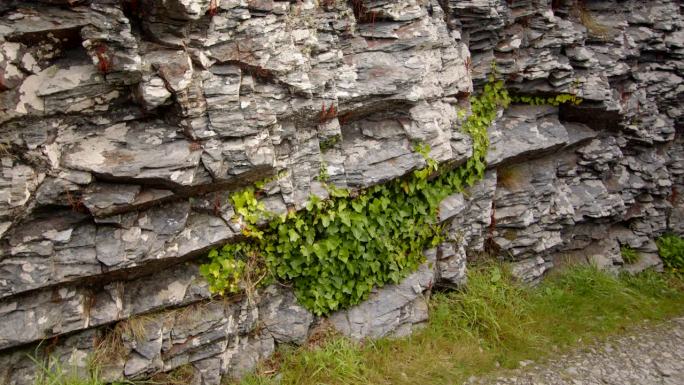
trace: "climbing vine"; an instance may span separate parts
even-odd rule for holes
[[[231,198],[235,211],[244,221],[243,233],[247,239],[210,252],[208,262],[201,267],[201,272],[208,281],[213,292],[224,294],[255,286],[254,276],[263,282],[261,270],[256,273],[248,271],[248,265],[259,265],[275,279],[291,284],[301,304],[316,314],[321,315],[356,304],[366,299],[373,287],[396,283],[419,266],[424,260],[423,251],[442,242],[442,229],[437,218],[439,204],[446,196],[464,189],[483,177],[486,167],[485,157],[489,143],[487,130],[501,108],[506,108],[512,102],[503,83],[492,76],[481,94],[471,98],[471,110],[469,115],[464,111],[459,113],[463,130],[473,139],[473,155],[465,164],[454,169],[445,169],[429,157],[430,147],[421,143],[414,144],[414,151],[423,155],[427,166],[404,177],[354,193],[328,184],[329,199],[323,200],[315,196],[311,197],[303,210],[280,215],[268,213],[257,198],[253,187],[234,194]],[[266,227],[258,228],[256,224],[268,220]],[[255,259],[263,261],[261,265],[254,263]]]

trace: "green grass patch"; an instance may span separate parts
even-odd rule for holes
[[[639,252],[628,246],[623,246],[620,250],[624,262],[629,265],[634,264],[640,261],[641,260],[641,256]]]
[[[240,385],[305,384],[395,384],[461,384],[470,376],[492,373],[503,368],[515,368],[522,360],[539,360],[554,353],[615,334],[646,321],[659,321],[684,313],[684,290],[680,278],[648,271],[635,276],[623,275],[616,277],[588,266],[574,266],[551,276],[535,289],[516,284],[503,266],[487,266],[470,270],[467,291],[435,294],[431,300],[430,319],[428,326],[407,338],[371,340],[355,343],[339,336],[332,336],[326,342],[315,347],[284,348],[279,351],[279,359],[262,365],[261,371],[270,375],[253,375],[241,380]],[[277,377],[272,375],[274,367],[279,368]]]
[[[676,235],[670,234],[665,234],[656,241],[659,254],[663,262],[665,270],[681,278],[684,277],[684,239]]]

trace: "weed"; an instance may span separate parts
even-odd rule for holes
[[[663,262],[665,269],[680,277],[684,277],[684,239],[677,235],[671,234],[666,234],[659,238],[656,242],[659,254]]]
[[[29,355],[29,357],[34,363],[36,370],[33,385],[149,385],[183,385],[190,382],[160,382],[152,381],[133,382],[126,380],[122,380],[111,382],[106,382],[101,379],[99,366],[91,364],[88,367],[82,368],[66,365],[53,356],[49,356],[43,360],[34,355]]]
[[[6,156],[11,158],[15,158],[15,157],[12,153],[12,147],[10,142],[8,141],[0,141],[0,156]]]
[[[620,249],[621,255],[623,260],[626,264],[631,265],[636,263],[640,261],[641,257],[640,253],[629,246],[622,246]]]
[[[193,383],[196,374],[194,369],[191,364],[186,364],[176,368],[169,372],[156,374],[150,380],[140,384],[141,385],[147,384],[154,385],[187,385]]]
[[[34,356],[29,356],[36,367],[36,373],[33,384],[36,385],[104,385],[104,382],[99,379],[99,374],[96,370],[88,374],[82,372],[75,367],[66,367],[55,358],[50,355],[46,360],[42,360]]]
[[[237,59],[235,60],[241,61],[245,61],[251,59],[256,59],[251,49],[243,50],[241,50],[239,41],[236,41],[235,44],[236,48],[235,50],[237,54]],[[245,65],[245,63],[242,63],[241,67]],[[245,70],[245,67],[241,69]],[[243,58],[243,54],[247,56],[244,56]]]
[[[330,178],[327,167],[327,163],[323,160],[320,164],[319,170],[318,181],[323,182],[327,182]]]
[[[335,6],[336,0],[320,0],[319,3],[320,6],[327,9],[331,8]]]
[[[192,141],[194,142],[190,142],[189,146],[189,150],[193,152],[196,151],[200,150],[203,148],[201,143],[196,141]]]
[[[150,322],[150,318],[146,316],[139,316],[118,322],[114,327],[105,332],[101,339],[96,343],[95,352],[93,356],[93,363],[97,366],[103,366],[121,359],[127,354],[127,349],[124,342],[125,338],[131,338],[136,341],[143,341],[146,337],[146,332],[145,327],[147,322]]]
[[[508,229],[504,231],[503,236],[506,240],[511,241],[513,241],[517,239],[518,237],[518,231],[517,231],[513,229]]]
[[[339,123],[342,125],[347,124],[351,119],[353,115],[352,112],[347,112],[343,114],[338,116]]]
[[[249,74],[256,79],[265,81],[273,79],[273,73],[269,70],[260,66],[251,66],[245,64],[241,65],[242,70]]]
[[[323,152],[335,146],[341,139],[341,135],[338,134],[321,141],[319,145],[320,151]]]
[[[669,202],[674,205],[677,201],[679,197],[679,193],[676,187],[674,185],[671,189],[671,193],[667,198],[668,202]]]
[[[219,194],[216,194],[212,202],[212,207],[213,213],[215,216],[220,217],[222,205],[221,202],[221,198]]]
[[[228,244],[219,250],[213,250],[209,253],[209,257],[214,262],[200,266],[201,273],[206,277],[210,277],[212,281],[212,289],[216,292],[221,294],[228,293],[236,293],[244,289],[248,299],[251,302],[257,287],[269,276],[269,272],[265,265],[265,261],[260,256],[259,251],[253,244],[241,243]]]
[[[580,98],[573,94],[568,94],[564,93],[553,96],[547,97],[534,96],[520,95],[513,95],[511,98],[514,103],[520,103],[532,105],[545,105],[558,106],[562,104],[569,104],[578,105],[582,103],[583,99]]]
[[[268,184],[282,179],[288,176],[289,173],[288,170],[281,170],[276,174],[270,177],[262,179],[262,180],[255,182],[255,187],[260,190],[263,190]]]
[[[352,8],[354,15],[359,22],[364,18],[367,11],[366,7],[363,1],[364,0],[352,0]]]

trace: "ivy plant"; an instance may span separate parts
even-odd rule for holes
[[[263,266],[273,278],[291,284],[300,303],[318,316],[359,303],[367,298],[373,288],[389,283],[396,283],[424,262],[423,251],[442,242],[442,229],[437,218],[439,203],[447,196],[472,185],[484,175],[486,168],[486,154],[489,143],[487,129],[502,108],[508,107],[512,100],[502,82],[492,75],[480,95],[471,97],[471,110],[459,112],[463,131],[473,139],[473,155],[465,164],[453,169],[443,167],[429,157],[430,146],[417,142],[412,150],[423,155],[426,161],[425,166],[401,178],[354,193],[331,185],[327,185],[330,198],[324,201],[312,195],[303,210],[278,216],[266,212],[256,198],[254,187],[234,194],[231,199],[236,211],[246,222],[243,232],[247,237],[244,241],[227,245],[208,254],[209,262],[201,267],[201,272],[208,281],[213,292],[228,293],[244,289],[249,261],[257,258],[263,261]],[[267,226],[257,229],[257,222],[269,219]]]

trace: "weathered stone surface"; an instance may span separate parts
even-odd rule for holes
[[[494,200],[495,204],[494,217],[495,228],[492,234],[492,240],[500,249],[504,250],[507,258],[519,259],[538,255],[554,248],[562,243],[561,232],[563,225],[571,224],[575,209],[572,204],[572,191],[564,182],[557,179],[553,162],[553,156],[520,165],[507,166],[498,170],[498,181],[496,194]]]
[[[260,319],[264,327],[273,337],[277,343],[290,343],[301,344],[306,341],[310,327],[314,320],[313,314],[298,304],[294,295],[291,291],[282,289],[275,286],[271,286],[264,291],[262,305],[259,310],[260,314]]]
[[[8,298],[0,301],[0,347],[12,346],[46,338],[76,330],[102,325],[166,307],[183,305],[211,297],[206,284],[201,278],[195,264],[183,264],[158,273],[151,283],[147,276],[130,281],[115,281],[104,286],[101,291],[96,292],[86,287],[69,287],[46,289],[19,297]]]
[[[531,284],[538,283],[546,271],[550,269],[554,264],[551,262],[545,261],[543,257],[538,257],[534,258],[530,258],[522,261],[514,262],[511,267],[511,274],[516,278],[522,282]]]
[[[232,237],[234,233],[222,218],[206,213],[192,211],[188,200],[157,206],[145,211],[109,218],[96,225],[84,220],[85,214],[69,211],[64,212],[61,218],[48,218],[29,222],[12,232],[6,258],[0,260],[0,297],[35,289],[44,286],[73,281],[122,269],[127,269],[161,260],[175,261],[189,254],[202,252]]]
[[[490,167],[506,161],[518,160],[524,157],[554,150],[568,143],[569,139],[568,133],[565,128],[558,120],[556,108],[548,106],[513,106],[506,111],[503,117],[490,127],[489,133],[491,144],[486,159]]]
[[[435,261],[432,257],[416,271],[396,285],[388,285],[378,289],[371,294],[368,300],[347,310],[339,311],[330,316],[329,320],[335,328],[345,335],[355,339],[362,339],[367,337],[402,336],[410,333],[412,328],[427,321],[428,317],[427,296],[434,282],[434,275],[432,267]]]
[[[440,205],[440,219],[446,220],[448,215],[454,215],[447,228],[448,239],[458,245],[463,245],[467,251],[480,252],[484,250],[485,242],[490,236],[493,202],[497,180],[497,171],[490,170],[485,173],[484,179],[467,190],[464,195],[458,193],[446,198]],[[454,209],[444,210],[449,204],[458,209],[458,215]],[[464,201],[459,208],[458,201]]]
[[[84,373],[86,359],[103,336],[115,330],[124,349],[102,369],[106,379],[143,378],[190,364],[193,384],[219,384],[222,377],[243,375],[282,343],[303,344],[316,320],[285,287],[272,286],[250,298],[212,299],[196,268],[206,250],[239,237],[244,226],[228,199],[234,190],[274,176],[259,194],[266,207],[277,214],[302,208],[310,195],[329,196],[321,177],[324,169],[335,186],[359,189],[394,179],[426,164],[414,145],[429,144],[432,158],[456,167],[472,155],[472,141],[461,129],[457,110],[468,111],[468,96],[480,90],[494,63],[509,89],[523,96],[551,96],[567,92],[584,98],[582,105],[541,106],[511,105],[490,129],[489,169],[483,181],[442,201],[438,215],[446,230],[446,242],[427,252],[429,263],[401,283],[378,289],[367,302],[331,317],[338,329],[355,338],[405,334],[428,318],[425,298],[433,284],[453,288],[466,284],[467,262],[484,254],[512,261],[514,273],[524,282],[537,283],[561,258],[595,263],[608,270],[635,272],[661,266],[653,239],[667,231],[684,235],[684,150],[679,136],[684,120],[682,106],[682,6],[673,0],[583,2],[584,12],[596,22],[584,25],[574,2],[476,0],[323,2],[171,0],[119,1],[14,0],[0,5],[0,383],[31,384],[33,364],[24,356],[42,339],[55,337],[55,357]],[[638,263],[627,265],[619,253],[627,245],[643,255]]]

